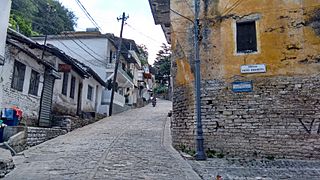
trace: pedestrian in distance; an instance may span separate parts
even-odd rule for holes
[[[151,100],[152,100],[152,106],[155,107],[156,105],[156,97],[154,95]]]

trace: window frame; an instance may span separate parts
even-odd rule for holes
[[[258,19],[246,19],[248,20],[240,21],[236,21],[235,24],[235,51],[236,55],[254,54],[260,53],[259,52],[259,41],[258,36],[259,38],[258,25]],[[254,29],[255,36],[254,34],[254,39],[253,39],[255,42],[254,48],[246,50],[239,50],[239,25],[251,24],[252,22]],[[247,38],[250,39],[250,37]],[[253,38],[253,33],[252,36]],[[248,46],[250,46],[249,44]]]
[[[70,92],[69,97],[73,99],[74,99],[75,92],[76,82],[76,77],[72,75],[71,77]]]
[[[92,101],[93,95],[93,90],[94,92],[93,86],[89,85],[88,84],[87,95],[87,99],[91,101]]]
[[[67,96],[68,92],[67,94],[68,90],[68,86],[69,78],[69,73],[68,72],[64,72],[63,77],[62,85],[62,89],[61,94],[62,94],[66,96]]]
[[[20,62],[16,60],[14,62],[12,78],[11,84],[11,88],[21,92],[23,92],[24,81],[26,72],[26,65],[21,62]],[[19,70],[15,68],[23,68]]]
[[[35,96],[39,96],[38,95],[40,80],[40,73],[32,69],[31,71],[30,80],[29,89],[28,93]],[[35,80],[33,77],[34,73],[35,75]]]

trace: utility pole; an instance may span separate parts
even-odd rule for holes
[[[199,0],[195,0],[195,8],[194,29],[194,41],[195,61],[195,77],[196,77],[195,81],[196,97],[195,95],[196,105],[196,115],[197,119],[196,124],[197,129],[196,144],[196,160],[205,160],[206,156],[204,152],[204,142],[202,125],[201,114],[201,103],[200,99],[201,93],[200,89],[201,87],[201,82],[200,61],[200,49],[199,47],[200,43],[199,38],[200,40],[200,25],[199,18],[200,6],[200,2]]]
[[[120,41],[119,43],[117,52],[116,57],[115,69],[114,71],[113,84],[111,94],[111,96],[109,108],[109,116],[112,116],[112,112],[113,106],[114,95],[116,84],[117,73],[120,59],[120,56],[122,44],[122,38],[124,22],[129,18],[129,16],[125,16],[125,12],[124,11],[122,17],[118,17],[117,19],[118,21],[122,20],[121,26],[120,37]]]

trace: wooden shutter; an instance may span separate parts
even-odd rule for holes
[[[51,75],[49,73],[45,73],[44,80],[43,89],[40,106],[39,122],[39,126],[42,127],[51,127],[51,118],[52,104],[53,90],[55,78]]]

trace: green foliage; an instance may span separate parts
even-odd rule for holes
[[[187,148],[185,145],[181,144],[177,147],[179,149],[177,150],[181,150],[180,151],[190,155],[193,156],[197,155],[196,154],[196,151],[193,149]]]
[[[28,36],[39,34],[57,34],[63,31],[73,31],[76,24],[77,19],[74,14],[74,13],[65,8],[61,3],[56,0],[13,0],[12,3],[10,22],[12,28],[17,29],[22,33]]]
[[[218,155],[217,153],[217,158],[224,158],[225,155],[223,153],[219,153]]]
[[[153,92],[155,92],[157,94],[161,94],[169,92],[168,91],[168,87],[164,85],[161,85],[159,86],[155,88],[154,88]]]
[[[207,157],[210,158],[214,158],[215,157],[217,152],[214,150],[208,149],[206,152]]]
[[[38,33],[32,30],[32,26],[31,22],[26,20],[25,18],[20,15],[10,15],[9,23],[11,24],[11,28],[18,30],[27,36],[37,35]]]
[[[142,67],[143,65],[147,65],[148,63],[148,57],[149,55],[147,47],[143,44],[137,46],[139,51],[139,54],[138,55],[141,62]]]
[[[170,74],[171,64],[171,48],[165,44],[164,43],[161,47],[163,48],[158,52],[156,60],[154,64],[154,66],[157,70],[156,79],[159,83],[164,84],[168,82]]]

